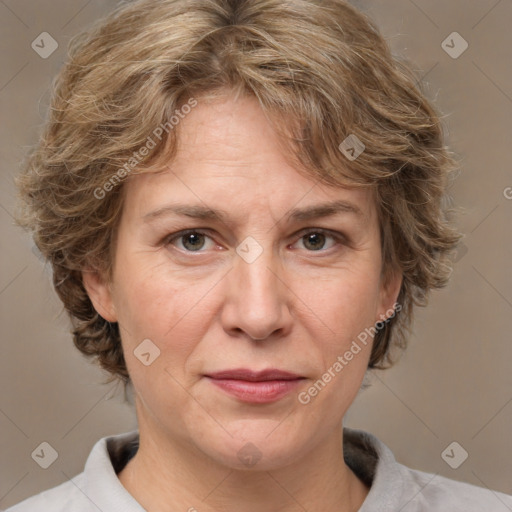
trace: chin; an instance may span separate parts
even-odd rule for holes
[[[236,470],[259,471],[275,470],[288,465],[293,462],[305,448],[303,444],[307,439],[300,439],[305,434],[296,435],[290,432],[290,428],[275,421],[263,420],[239,420],[235,429],[232,424],[225,428],[232,436],[220,427],[222,434],[217,431],[215,437],[202,436],[201,441],[195,445],[205,454],[217,463]]]

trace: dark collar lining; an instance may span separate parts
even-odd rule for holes
[[[370,439],[361,431],[357,432],[350,429],[344,428],[343,433],[343,442],[344,458],[345,462],[357,476],[361,480],[369,487],[371,487],[374,479],[379,457],[377,452]]]
[[[124,443],[118,442],[116,443],[108,441],[107,446],[111,461],[116,474],[119,474],[133,456],[137,453],[139,445],[139,436],[130,441]]]
[[[344,428],[343,435],[343,442],[344,458],[345,462],[356,475],[369,487],[371,487],[375,474],[378,459],[378,455],[373,445],[368,437],[351,429]],[[109,440],[107,445],[111,461],[116,474],[119,474],[129,461],[137,453],[139,445],[139,436],[127,442],[112,442]]]

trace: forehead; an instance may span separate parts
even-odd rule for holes
[[[343,210],[343,202],[359,214],[359,221],[370,221],[375,214],[374,196],[371,189],[328,185],[320,182],[318,178],[299,169],[291,163],[272,125],[266,117],[256,98],[244,96],[236,99],[228,96],[205,101],[198,97],[198,104],[179,124],[177,150],[171,162],[165,162],[160,172],[132,176],[128,182],[127,200],[143,217],[177,199],[194,205],[196,210],[221,209],[226,213],[232,210],[242,216],[255,212],[261,213],[270,211],[278,217],[293,209],[296,219],[300,217],[300,210],[322,204],[338,202],[338,207]]]

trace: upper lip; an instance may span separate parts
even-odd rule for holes
[[[215,379],[228,379],[250,381],[254,382],[276,380],[292,380],[302,378],[301,376],[287,371],[276,369],[266,369],[259,371],[255,371],[248,369],[239,368],[235,369],[225,370],[208,374],[205,376]]]

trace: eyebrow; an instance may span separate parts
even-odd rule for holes
[[[365,219],[366,217],[361,209],[353,203],[343,200],[336,200],[336,201],[321,203],[302,208],[294,208],[285,215],[288,221],[303,221],[343,214],[351,214],[361,219]],[[164,206],[148,213],[143,216],[144,222],[149,222],[154,219],[173,214],[201,220],[217,221],[228,224],[229,215],[225,210],[219,209],[215,210],[205,206],[197,205],[174,204]]]
[[[359,207],[352,203],[344,200],[335,200],[337,201],[322,203],[303,208],[293,208],[286,217],[290,220],[301,221],[337,215],[344,213],[352,214],[364,220],[365,216],[363,212]]]

